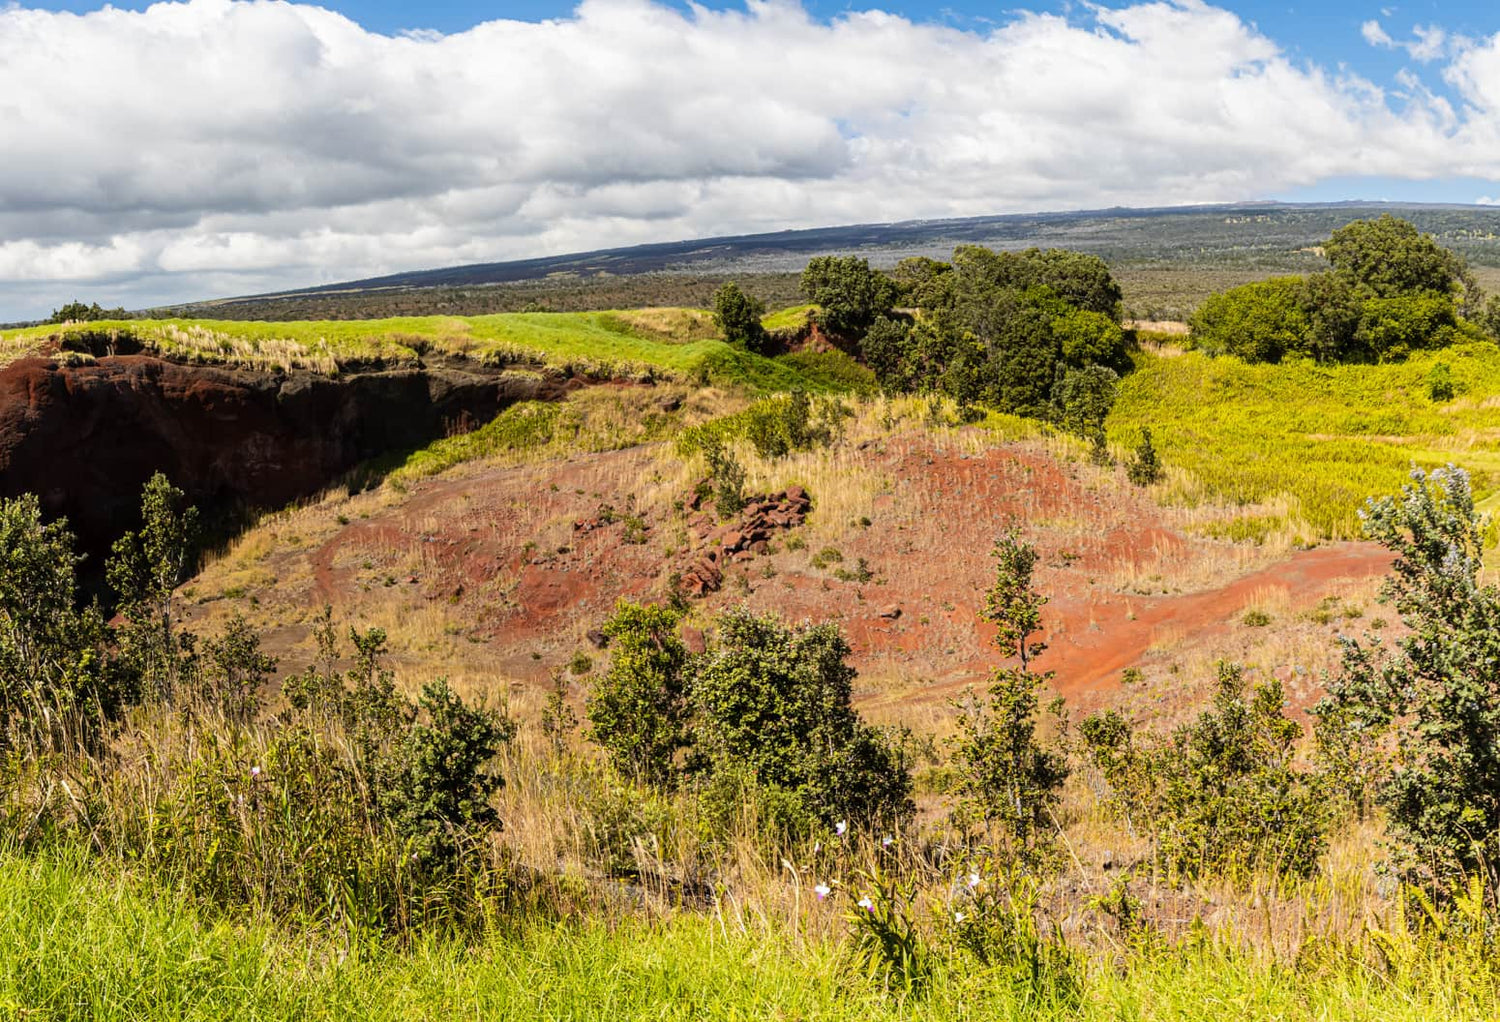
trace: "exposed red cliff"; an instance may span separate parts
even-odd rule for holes
[[[279,374],[183,365],[144,355],[118,355],[75,366],[50,358],[21,359],[0,370],[0,497],[37,492],[49,514],[66,514],[85,551],[97,554],[134,521],[142,484],[156,471],[163,471],[200,506],[210,509],[234,506],[277,507],[318,491],[362,461],[389,451],[411,448],[483,423],[516,400],[557,398],[583,382],[554,374],[504,372],[461,361],[325,376],[308,373]]]

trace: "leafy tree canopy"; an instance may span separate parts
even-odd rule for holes
[[[889,313],[897,300],[898,288],[890,278],[870,267],[866,259],[853,256],[819,256],[810,260],[801,276],[801,289],[808,299],[820,306],[819,321],[827,329],[836,333],[856,336],[866,331],[879,316]]]
[[[90,305],[75,300],[53,311],[47,322],[55,323],[76,322],[89,322],[103,320],[115,320],[127,318],[128,314],[123,307],[108,309],[103,308],[96,302]]]

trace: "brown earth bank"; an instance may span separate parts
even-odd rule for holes
[[[325,602],[348,624],[386,628],[399,665],[410,680],[447,673],[469,690],[535,696],[563,664],[603,659],[590,638],[620,598],[660,600],[693,579],[688,637],[697,643],[719,610],[741,605],[795,621],[837,621],[853,645],[861,704],[877,718],[937,727],[966,684],[981,683],[1000,659],[976,613],[993,575],[992,545],[1012,523],[1042,553],[1036,582],[1052,599],[1043,612],[1049,649],[1037,662],[1074,706],[1085,710],[1123,702],[1173,720],[1203,702],[1220,656],[1243,661],[1253,676],[1278,676],[1299,708],[1317,698],[1321,673],[1334,667],[1340,630],[1375,625],[1371,595],[1390,558],[1374,544],[1340,543],[1300,550],[1231,543],[1202,535],[1203,511],[1169,510],[1123,480],[1123,473],[1063,459],[1044,441],[1001,443],[974,429],[946,437],[908,428],[787,464],[741,517],[721,522],[695,498],[693,469],[659,446],[510,466],[475,466],[392,493],[337,497],[268,522],[184,590],[204,626],[236,609],[262,626],[287,671],[300,669],[310,657],[309,623]],[[714,566],[715,586],[700,585],[705,564]]]
[[[132,353],[75,364],[52,358],[23,358],[0,370],[0,497],[36,492],[50,515],[65,515],[95,565],[112,540],[137,519],[141,486],[155,471],[163,471],[202,508],[222,520],[233,507],[275,508],[317,492],[357,464],[387,452],[412,448],[487,421],[516,400],[558,398],[583,382],[551,373],[500,371],[459,359],[325,376],[305,372],[266,373],[187,365]]]

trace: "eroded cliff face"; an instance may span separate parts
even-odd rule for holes
[[[48,358],[21,359],[0,370],[0,497],[37,492],[49,514],[66,515],[95,571],[113,539],[136,522],[141,487],[154,471],[162,471],[208,514],[246,507],[275,508],[315,493],[361,462],[387,452],[420,446],[434,439],[482,424],[515,401],[556,399],[584,382],[559,375],[495,370],[460,360],[324,376],[308,373],[274,374],[176,364],[149,355],[112,355],[79,366]]]

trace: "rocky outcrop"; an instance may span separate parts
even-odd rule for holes
[[[801,526],[812,507],[811,498],[801,486],[793,486],[782,492],[750,499],[738,516],[720,524],[712,512],[712,502],[703,496],[708,490],[708,480],[703,480],[684,498],[684,507],[690,514],[688,527],[702,544],[690,566],[681,573],[679,587],[688,596],[701,597],[722,587],[724,569],[730,562],[770,553],[770,541],[777,532]]]
[[[503,371],[460,360],[347,373],[336,377],[307,373],[278,374],[184,365],[145,355],[116,355],[76,364],[49,358],[21,359],[0,370],[0,497],[36,492],[51,515],[66,515],[93,562],[136,517],[141,486],[155,471],[163,471],[210,515],[236,507],[275,508],[316,493],[361,462],[389,452],[422,446],[434,439],[480,425],[517,400],[554,399],[583,383],[560,375]]]

